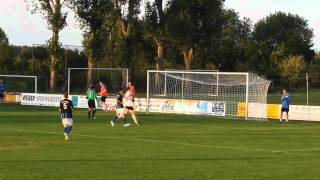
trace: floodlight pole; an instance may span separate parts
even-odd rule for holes
[[[307,106],[309,106],[309,77],[307,72],[306,75],[306,81],[307,95]]]
[[[71,68],[68,68],[68,96],[70,93],[70,72]]]
[[[35,75],[35,93],[38,93],[38,86],[37,88],[38,84],[37,75],[36,77]]]

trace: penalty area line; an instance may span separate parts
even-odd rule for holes
[[[188,143],[172,141],[160,140],[154,139],[134,138],[126,138],[126,140],[135,141],[148,142],[152,143],[165,144],[171,144],[185,146],[201,147],[208,148],[221,149],[242,150],[255,151],[259,152],[276,153],[293,154],[291,155],[301,154],[299,153],[293,153],[296,151],[288,151],[274,150],[270,150],[258,148],[250,148],[236,147],[226,146],[212,145],[202,144]],[[35,133],[46,134],[63,135],[63,133],[56,132],[52,131],[34,130],[13,129],[0,129],[0,131],[8,131],[26,133]],[[120,137],[110,136],[106,136],[88,135],[84,134],[72,133],[72,136],[84,137],[88,138],[101,139],[124,139]],[[309,150],[303,150],[303,151],[304,152]],[[303,152],[301,151],[299,151],[299,152]]]

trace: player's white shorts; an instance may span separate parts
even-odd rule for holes
[[[119,118],[123,118],[124,116],[124,112],[125,114],[124,109],[125,108],[118,108],[120,109],[116,109],[116,113]]]
[[[62,123],[64,127],[68,126],[72,126],[73,124],[73,119],[71,118],[64,118],[63,120],[62,118]]]

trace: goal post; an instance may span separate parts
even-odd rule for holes
[[[112,93],[117,93],[120,88],[128,85],[129,77],[129,72],[127,68],[68,68],[68,72],[67,89],[68,94],[73,93],[77,94],[81,93],[85,93],[88,87],[87,86],[87,76],[88,70],[92,70],[92,81],[91,83],[97,87],[100,80],[106,83],[107,87],[109,93],[114,94]]]
[[[147,73],[147,112],[152,111],[175,112],[187,114],[201,114],[225,116],[230,118],[261,119],[265,119],[267,107],[266,105],[268,88],[270,84],[270,81],[251,73],[245,72],[223,72],[179,71],[163,71],[149,70]],[[164,105],[156,105],[159,107],[152,107],[154,102],[167,103]],[[165,108],[170,106],[170,110]],[[217,113],[219,111],[222,113]]]
[[[21,92],[28,93],[26,92],[33,93],[38,93],[38,80],[37,76],[25,75],[16,75],[0,74],[0,80],[1,78],[4,82],[6,86],[6,91],[15,92]]]

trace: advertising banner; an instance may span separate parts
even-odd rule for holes
[[[320,106],[307,106],[295,105],[291,105],[290,107],[289,116],[289,120],[296,120],[313,121],[320,121]]]
[[[210,105],[207,113],[209,114],[207,115],[220,116],[225,116],[226,114],[226,103],[221,101],[214,101],[209,103]]]
[[[63,100],[63,96],[62,95],[48,94],[42,94],[26,93],[22,93],[20,98],[22,106],[23,105],[27,105],[44,106],[49,106],[58,107],[61,100]]]

